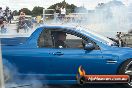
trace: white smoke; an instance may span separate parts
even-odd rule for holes
[[[46,25],[53,24],[62,24],[63,22],[63,26],[65,23],[65,25],[69,25],[74,23],[74,24],[83,26],[87,26],[88,28],[93,30],[106,36],[113,37],[116,35],[116,32],[128,32],[131,28],[132,30],[132,21],[131,23],[132,17],[132,7],[131,9],[132,4],[130,4],[126,6],[120,1],[116,0],[111,0],[110,2],[102,4],[102,6],[100,3],[100,8],[98,5],[97,8],[94,9],[96,10],[88,11],[82,7],[80,8],[76,8],[75,10],[75,14],[76,12],[81,15],[78,15],[80,16],[74,15],[75,16],[74,20],[62,21],[58,19],[55,18],[55,19],[48,21],[44,22],[44,24],[48,24]],[[9,27],[8,34],[13,34],[18,35],[15,30],[17,27],[13,25]],[[33,31],[31,30],[27,33],[23,33],[23,31],[22,31],[18,34],[22,33],[21,34],[25,36],[25,34],[29,34],[30,35],[36,28],[37,27],[32,28],[34,29]],[[72,17],[73,16],[69,15],[70,16]],[[82,14],[83,12],[83,16]],[[13,27],[13,31],[12,29]],[[7,26],[8,28],[8,25]]]
[[[106,36],[113,37],[115,37],[117,31],[118,32],[127,32],[131,29],[132,25],[131,21],[132,19],[131,13],[132,15],[132,9],[130,12],[130,6],[126,6],[122,4],[117,4],[120,3],[115,1],[117,0],[113,1],[112,1],[103,5],[102,7],[98,8],[97,8],[93,11],[86,13],[85,12],[86,16],[83,16],[83,19],[87,19],[82,21],[81,20],[81,25],[85,25],[86,26],[94,31],[95,31],[102,34]]]
[[[12,64],[6,60],[4,58],[3,60],[4,68],[4,72],[5,84],[5,88],[50,88],[46,85],[42,85],[44,84],[41,82],[42,81],[37,78],[39,77],[31,76],[33,77],[27,76],[24,78],[20,78],[16,75],[19,73],[17,67]]]
[[[74,20],[70,19],[72,20],[68,20],[60,21],[61,20],[53,21],[51,20],[47,22],[44,23],[46,24],[56,24],[54,25],[58,24],[69,25],[67,26],[71,25],[72,26],[73,24],[79,26],[84,26],[88,28],[107,37],[116,37],[114,36],[118,33],[116,32],[123,32],[127,33],[131,28],[132,30],[132,21],[131,23],[132,17],[132,10],[131,5],[132,7],[131,3],[129,6],[126,6],[121,2],[117,0],[113,0],[107,3],[102,4],[102,6],[98,7],[95,8],[95,10],[91,10],[87,11],[84,7],[84,10],[83,7],[74,9],[76,10],[75,13],[71,13],[71,14],[67,16],[72,17],[74,17]],[[76,13],[77,12],[79,13]]]
[[[18,78],[6,83],[5,86],[5,88],[50,88],[46,85],[42,85],[44,84],[40,81],[42,80],[40,80],[36,77],[27,77],[23,79],[18,79]]]

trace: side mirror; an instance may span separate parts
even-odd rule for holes
[[[93,50],[95,48],[93,44],[92,43],[88,43],[86,44],[85,45],[84,50]]]

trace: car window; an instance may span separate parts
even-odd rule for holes
[[[47,30],[44,30],[40,35],[38,41],[38,47],[42,47],[40,48],[45,47],[53,47],[52,37],[51,36],[51,32]]]
[[[69,48],[67,49],[72,48],[79,48],[84,49],[85,44],[88,43],[93,43],[95,45],[95,49],[99,49],[99,48],[95,43],[84,36],[78,33],[74,32],[69,32],[58,29],[60,30],[56,30],[48,29],[47,30],[45,29],[40,35],[39,39],[38,40],[38,47],[43,48],[41,47],[46,48]]]
[[[81,38],[74,35],[69,34],[65,34],[68,35],[66,37],[66,41],[65,42],[69,49],[70,48],[83,48],[84,46],[83,41],[85,41]]]

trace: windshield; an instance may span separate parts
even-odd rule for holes
[[[99,41],[100,42],[101,42],[110,46],[117,46],[117,43],[104,36],[101,35],[86,28],[85,29],[83,28],[77,28],[77,30],[79,30],[92,38]]]

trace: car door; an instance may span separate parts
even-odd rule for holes
[[[74,46],[74,43],[75,44],[75,46],[75,47],[74,47],[68,48],[55,48],[52,53],[53,53],[54,57],[51,62],[52,66],[52,74],[54,74],[54,79],[61,80],[75,80],[76,78],[76,74],[77,76],[79,66],[82,66],[83,68],[86,72],[86,74],[113,74],[112,69],[115,65],[114,64],[110,64],[106,63],[108,59],[108,57],[106,57],[104,58],[102,54],[101,50],[94,42],[94,46],[99,48],[97,48],[90,50],[85,50],[82,48],[80,48],[76,47],[77,45],[76,46],[75,42],[76,42],[73,36],[75,35],[71,36],[68,38],[72,38],[70,42],[72,42],[71,45],[72,46]],[[114,56],[109,56],[109,58],[114,58]],[[91,43],[93,43],[92,41]]]
[[[56,74],[55,75],[55,77],[57,73],[58,75],[57,79],[58,78],[60,77],[61,79],[60,75],[61,76],[65,77],[62,79],[75,79],[78,72],[78,71],[79,66],[82,66],[85,70],[87,74],[97,74],[101,71],[98,70],[104,66],[102,65],[106,65],[104,64],[100,64],[103,63],[104,63],[105,60],[102,59],[101,51],[100,50],[96,50],[88,51],[81,49],[54,49],[54,59],[53,57],[51,62],[52,64],[52,73]]]
[[[16,68],[18,72],[19,77],[22,77],[23,79],[23,76],[26,77],[34,76],[43,80],[49,80],[49,75],[51,72],[51,66],[50,61],[51,63],[51,58],[53,58],[53,54],[51,54],[52,50],[53,50],[52,47],[50,48],[47,47],[52,46],[52,42],[51,37],[47,36],[50,35],[49,32],[48,32],[44,30],[45,31],[42,31],[38,39],[37,40],[32,42],[33,45],[34,43],[34,47],[30,47],[30,45],[25,46],[23,47],[19,47],[9,50],[6,52],[4,52],[8,55],[5,55],[5,58],[8,58],[9,62],[11,62]],[[36,44],[37,41],[37,46]]]
[[[18,78],[22,78],[29,77],[27,78],[34,77],[41,78],[43,80],[48,80],[48,78],[47,78],[49,73],[51,73],[50,71],[51,66],[50,61],[51,63],[51,58],[53,58],[51,54],[50,56],[50,51],[51,53],[52,49],[40,48],[34,48],[32,49],[16,49],[9,51],[13,53],[9,53],[7,52],[6,51],[7,55],[3,57],[6,58],[7,58],[9,62],[11,62],[14,67],[16,67],[13,69],[17,69],[18,74],[16,74],[20,77]]]

